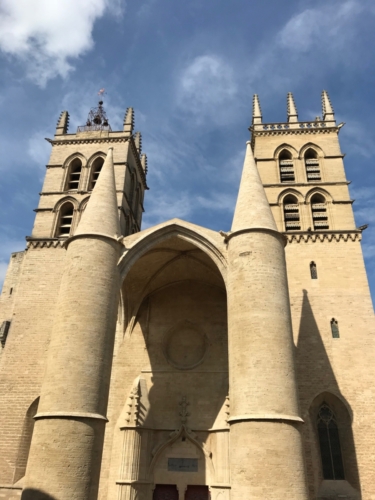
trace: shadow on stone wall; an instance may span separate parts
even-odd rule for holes
[[[337,492],[322,491],[323,487],[329,488],[329,483],[347,483],[346,499],[361,499],[360,480],[355,446],[352,428],[353,410],[341,391],[331,364],[316,321],[307,291],[303,289],[303,298],[297,348],[296,349],[296,369],[302,413],[302,416],[306,423],[304,430],[304,439],[309,490],[311,498],[325,498],[328,493],[330,498],[337,498]],[[327,403],[335,413],[339,429],[340,441],[345,471],[345,481],[324,481],[322,470],[319,443],[316,424],[318,411],[323,402]],[[340,338],[333,341],[340,342]],[[345,490],[345,484],[341,485]]]
[[[57,500],[56,498],[49,495],[40,490],[37,490],[32,488],[28,488],[23,491],[21,498],[21,500]]]

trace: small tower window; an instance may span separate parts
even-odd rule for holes
[[[98,178],[104,162],[103,158],[99,157],[93,162],[92,167],[91,179],[90,183],[89,190],[92,190],[94,187]]]
[[[295,182],[294,166],[292,156],[288,150],[284,150],[280,153],[279,158],[280,181],[283,183],[286,182]]]
[[[314,230],[325,230],[329,229],[328,216],[325,198],[319,194],[315,194],[311,199],[311,204],[313,224]]]
[[[317,427],[319,439],[323,476],[324,480],[344,480],[345,478],[341,450],[338,427],[334,413],[326,403],[323,403],[319,410],[317,420]]]
[[[316,279],[318,278],[317,273],[317,268],[316,263],[312,261],[310,264],[310,269],[311,279]]]
[[[304,157],[305,161],[306,174],[308,182],[320,181],[321,177],[319,161],[318,156],[316,151],[310,148],[306,152]]]
[[[338,323],[338,321],[334,318],[332,318],[330,323],[331,325],[331,330],[333,339],[334,338],[340,338]]]
[[[71,229],[73,217],[74,208],[72,203],[68,202],[63,205],[60,210],[59,222],[57,232],[57,236],[60,237],[69,236]]]
[[[67,190],[77,190],[79,186],[80,179],[82,168],[82,164],[81,159],[77,158],[72,161],[72,162],[69,167],[69,172],[67,186]]]
[[[284,198],[283,205],[284,216],[285,226],[286,231],[295,231],[301,229],[300,220],[299,207],[297,198],[291,195],[289,195]]]

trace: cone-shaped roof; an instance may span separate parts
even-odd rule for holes
[[[277,231],[277,227],[268,202],[263,185],[258,172],[250,142],[247,142],[246,152],[241,180],[234,216],[231,230],[236,231],[253,228],[263,228],[275,230]]]
[[[298,114],[293,95],[290,91],[287,95],[287,108],[288,122],[298,122]]]
[[[75,235],[91,233],[98,233],[107,235],[112,237],[121,235],[120,229],[118,213],[116,190],[113,160],[113,148],[109,148],[108,153],[85,210],[83,213],[77,229]]]
[[[257,94],[254,94],[253,99],[253,124],[257,124],[262,123],[262,115],[259,98]]]
[[[334,111],[327,91],[323,90],[322,95],[322,102],[323,120],[334,120]]]

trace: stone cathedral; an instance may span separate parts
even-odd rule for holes
[[[356,227],[338,136],[342,124],[337,124],[328,93],[322,92],[322,117],[300,122],[292,93],[287,96],[287,121],[279,123],[264,123],[258,96],[254,96],[251,140],[246,144],[243,170],[231,230],[217,232],[176,218],[141,231],[144,194],[147,189],[147,157],[142,152],[141,134],[134,131],[134,111],[128,107],[122,130],[112,131],[102,103],[91,110],[86,125],[68,131],[69,113],[62,112],[51,144],[52,150],[32,230],[25,251],[12,253],[0,301],[0,500],[256,500],[375,500],[374,354],[375,334],[373,309],[360,243],[364,226]]]

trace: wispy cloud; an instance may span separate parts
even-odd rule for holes
[[[48,80],[59,75],[65,78],[73,68],[72,59],[76,59],[91,49],[94,44],[92,33],[95,21],[108,12],[120,17],[125,5],[124,0],[35,0],[31,2],[27,0],[2,0],[0,11],[0,48],[4,53],[14,57],[25,66],[27,76],[40,86],[44,86]]]
[[[193,115],[198,122],[204,122],[207,118],[212,123],[217,123],[223,120],[225,116],[229,119],[231,112],[227,105],[232,104],[238,92],[238,87],[233,69],[229,63],[218,56],[214,54],[197,56],[182,69],[178,82],[177,97],[178,107],[188,114]]]

